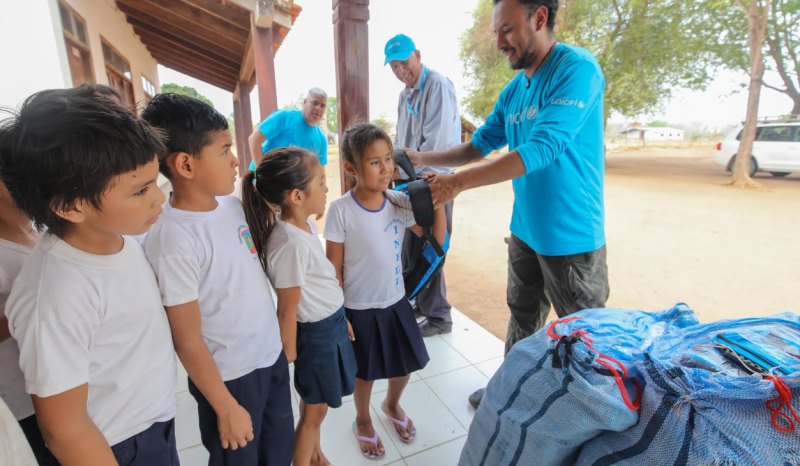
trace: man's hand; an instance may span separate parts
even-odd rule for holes
[[[415,167],[423,165],[422,155],[420,152],[407,148],[402,149],[405,151],[409,159]]]
[[[254,440],[253,424],[249,413],[237,403],[233,403],[230,408],[218,414],[218,430],[220,434],[220,438],[223,449],[227,449],[236,450],[240,447],[245,447],[248,442]]]
[[[463,189],[459,179],[456,175],[448,174],[427,174],[424,178],[428,180],[435,210],[454,200]]]
[[[355,341],[355,338],[353,329],[351,324],[348,320],[348,327],[349,337],[351,341]]]

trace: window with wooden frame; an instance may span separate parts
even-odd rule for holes
[[[143,88],[145,95],[145,104],[149,103],[156,94],[156,89],[155,85],[148,80],[145,76],[142,76],[142,82]]]
[[[63,2],[59,1],[58,3],[61,22],[66,48],[73,86],[78,86],[82,84],[95,82],[92,64],[91,55],[85,22],[73,9]]]
[[[129,107],[135,114],[135,110],[136,103],[133,90],[132,80],[132,76],[129,62],[112,46],[103,38],[101,37],[102,50],[105,63],[106,73],[108,78],[109,86],[117,91],[122,97],[123,104]]]

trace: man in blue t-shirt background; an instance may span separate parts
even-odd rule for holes
[[[273,149],[281,147],[303,147],[319,157],[320,162],[324,167],[327,163],[327,138],[318,125],[325,115],[328,97],[325,91],[319,88],[312,88],[304,99],[301,110],[287,109],[278,109],[258,125],[258,131],[254,131],[248,140],[252,158],[249,169],[253,170],[261,161],[264,154]]]
[[[446,150],[422,153],[411,150],[407,152],[414,164],[424,166],[460,166],[480,160],[493,151],[508,145],[509,152],[498,158],[452,175],[438,173],[430,185],[436,207],[452,201],[461,191],[512,180],[515,197],[510,225],[507,300],[511,315],[506,338],[506,354],[516,342],[533,334],[544,326],[552,304],[559,318],[589,308],[604,307],[609,294],[604,225],[604,76],[596,59],[585,49],[558,43],[552,34],[559,0],[494,0],[493,25],[499,50],[504,53],[513,69],[522,70],[501,92],[493,110],[471,141]],[[484,394],[481,388],[469,398],[476,407]]]

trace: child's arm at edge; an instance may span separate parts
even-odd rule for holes
[[[281,338],[283,349],[289,363],[292,363],[297,357],[296,341],[297,335],[297,315],[296,313],[301,294],[301,287],[291,287],[289,288],[276,289],[278,300],[278,318]]]
[[[53,396],[45,397],[32,396],[37,419],[42,435],[48,447],[58,460],[60,464],[64,466],[93,464],[101,466],[106,465],[118,465],[114,455],[104,436],[90,418],[86,409],[88,396],[88,383]]]
[[[343,271],[344,249],[344,244],[333,242],[329,240],[326,240],[326,255],[329,261],[333,264],[340,287],[344,290],[343,281]],[[355,336],[352,327],[348,319],[348,330],[351,341],[355,341]]]
[[[326,255],[329,261],[333,264],[340,287],[343,289],[343,271],[344,249],[344,243],[339,243],[328,240],[326,242]]]
[[[176,352],[191,379],[212,407],[217,415],[218,428],[223,449],[236,450],[254,439],[253,426],[249,413],[241,407],[225,386],[215,362],[201,335],[201,318],[198,301],[191,302],[166,308]]]

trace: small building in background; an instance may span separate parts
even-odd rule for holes
[[[684,130],[668,127],[653,127],[631,126],[621,131],[619,134],[625,136],[629,140],[665,141],[679,141],[684,140]]]

